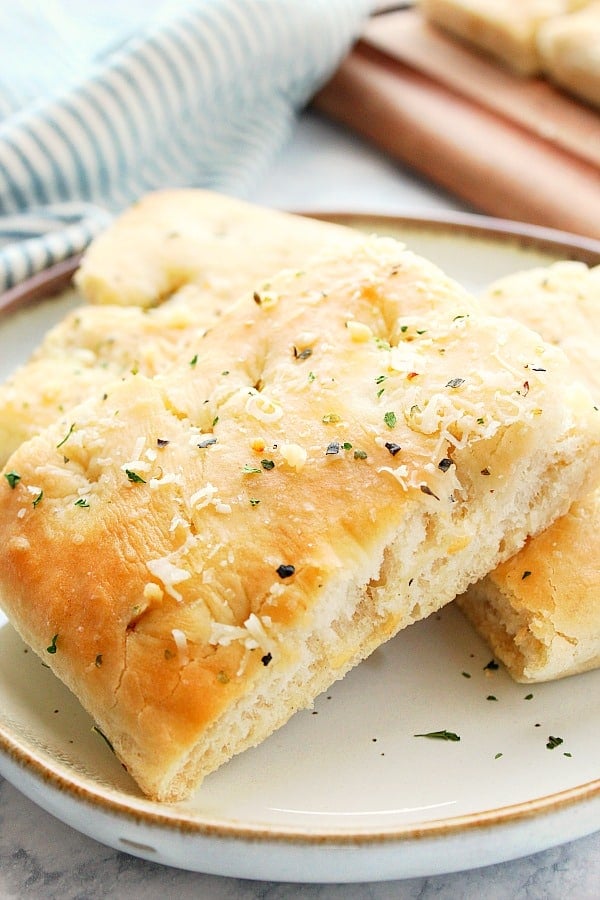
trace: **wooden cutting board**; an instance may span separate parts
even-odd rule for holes
[[[483,212],[510,219],[526,221],[600,239],[600,114],[553,88],[542,79],[522,79],[504,70],[427,25],[415,9],[375,17],[370,21],[360,42],[315,100],[315,107],[359,133],[374,144]]]

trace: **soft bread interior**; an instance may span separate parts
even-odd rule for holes
[[[500,566],[482,581],[472,586],[460,600],[460,605],[479,632],[488,642],[497,658],[503,661],[516,682],[531,683],[553,680],[593,669],[600,665],[600,618],[599,614],[600,576],[597,563],[598,555],[597,526],[600,507],[600,490],[573,504],[567,514],[555,522],[542,534],[532,539],[521,552]]]

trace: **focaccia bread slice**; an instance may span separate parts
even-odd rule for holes
[[[0,387],[0,466],[4,465],[10,455],[22,443],[62,416],[71,408],[89,397],[102,396],[106,384],[134,371],[151,376],[197,353],[204,333],[214,323],[215,315],[206,297],[189,285],[160,307],[146,311],[133,307],[83,305],[76,308],[47,333],[28,361],[14,371]]]
[[[398,630],[435,611],[508,556],[565,510],[599,462],[600,420],[585,389],[570,380],[567,358],[517,322],[484,316],[478,303],[433,266],[392,240],[372,238],[314,261],[302,271],[272,277],[269,289],[247,295],[221,317],[206,337],[197,359],[152,380],[136,374],[110,387],[105,400],[89,402],[18,449],[0,478],[0,593],[5,611],[21,635],[82,701],[144,792],[163,801],[186,797],[211,772],[235,754],[261,741]]]
[[[520,75],[534,75],[541,71],[537,39],[539,28],[545,22],[586,5],[586,0],[420,0],[420,7],[428,20],[496,59]]]
[[[31,358],[0,387],[0,467],[21,443],[90,395],[101,394],[106,383],[132,370],[152,377],[175,362],[191,358],[200,350],[199,337],[244,290],[262,287],[264,276],[287,266],[298,268],[326,242],[359,240],[355,231],[332,224],[263,208],[207,191],[181,190],[152,193],[126,212],[89,246],[76,277],[77,285],[89,303],[72,312],[48,334]]]
[[[587,671],[600,666],[600,568],[599,561],[600,489],[573,505],[568,513],[531,541],[515,556],[471,588],[458,602],[470,621],[489,644],[495,656],[503,662],[514,679],[519,682],[532,683],[553,680]]]
[[[541,67],[549,79],[578,97],[600,108],[600,2],[595,1],[584,9],[572,15],[560,17],[545,24],[540,28],[537,41]]]
[[[545,532],[529,541],[525,548],[458,599],[459,605],[517,681],[534,682],[560,678],[598,667],[600,661],[600,490],[596,490],[577,503]],[[539,331],[547,340],[559,345],[571,358],[575,372],[589,387],[593,397],[600,401],[600,267],[589,269],[582,263],[565,261],[546,268],[538,268],[501,279],[489,288],[485,298],[488,308],[517,318]]]
[[[213,306],[221,310],[251,285],[263,280],[274,272],[289,267],[297,268],[308,257],[338,238],[345,242],[353,232],[341,226],[261,207],[209,191],[199,189],[162,190],[149,194],[122,214],[105,233],[96,238],[88,250],[75,277],[76,284],[88,302],[152,307],[159,304],[185,284],[194,284],[204,291]]]
[[[514,273],[497,280],[487,288],[481,299],[486,309],[493,314],[515,318],[541,334],[545,341],[560,347],[567,356],[576,374],[588,387],[594,397],[600,400],[600,266],[589,267],[583,262],[565,260],[551,264]]]

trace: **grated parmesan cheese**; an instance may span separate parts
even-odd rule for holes
[[[276,403],[265,395],[252,388],[249,392],[249,396],[244,408],[248,414],[260,421],[270,423],[277,421],[283,417],[283,409]]]
[[[172,484],[183,485],[183,479],[181,473],[167,473],[158,478],[154,477],[150,479],[149,484],[150,488],[154,490],[165,485]]]
[[[189,661],[188,644],[186,635],[181,629],[173,628],[171,632],[178,651],[179,661],[182,666],[186,665]]]
[[[193,509],[202,509],[209,505],[213,500],[213,498],[217,491],[217,488],[209,482],[204,487],[192,494],[189,501],[190,505]]]
[[[127,470],[131,471],[140,472],[138,471],[147,472],[151,469],[151,465],[148,461],[140,459],[133,459],[125,463],[120,467],[122,471],[126,472]]]
[[[400,484],[404,491],[408,491],[408,485],[406,480],[408,477],[408,467],[404,464],[394,468],[387,466],[381,467],[377,469],[377,473],[388,473]]]
[[[298,471],[300,471],[305,465],[307,458],[307,452],[303,447],[296,443],[281,444],[280,451],[281,455],[288,465]]]
[[[374,336],[371,328],[367,324],[350,320],[346,322],[346,326],[349,332],[351,340],[358,343],[363,343],[368,341]]]
[[[263,626],[272,624],[270,617],[265,617],[262,621],[256,614],[251,613],[242,626],[237,626],[219,622],[212,622],[211,629],[208,641],[211,645],[229,646],[234,641],[241,641],[246,650],[253,650],[259,648],[267,652],[273,652],[274,643]]]
[[[179,584],[191,577],[191,573],[183,568],[177,566],[166,557],[161,558],[147,561],[146,566],[150,573],[162,583],[167,594],[168,594],[180,603],[183,599],[181,594],[175,589],[175,585]]]

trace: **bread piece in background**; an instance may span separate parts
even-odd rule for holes
[[[540,535],[531,539],[523,550],[502,565],[458,599],[459,605],[517,681],[536,682],[564,677],[597,667],[600,661],[600,488],[573,505],[567,514]],[[490,310],[512,316],[536,329],[549,341],[560,346],[570,358],[577,374],[589,387],[596,400],[600,402],[600,267],[589,269],[579,262],[561,262],[546,268],[533,269],[501,279],[488,289],[484,301]]]
[[[541,67],[546,76],[557,85],[600,109],[600,2],[596,0],[577,13],[548,21],[539,30],[537,41]]]
[[[537,40],[538,29],[545,22],[586,5],[587,0],[420,0],[420,7],[427,19],[499,61],[516,73],[525,76],[539,74],[541,69]]]
[[[600,399],[600,266],[590,267],[581,262],[567,260],[554,263],[546,267],[538,267],[508,275],[494,282],[481,298],[487,310],[494,314],[512,316],[540,333],[546,341],[560,347],[569,358],[576,375],[587,385],[594,397]]]
[[[5,611],[22,636],[80,698],[144,792],[163,801],[182,798],[234,754],[261,741],[398,630],[445,605],[564,511],[600,460],[600,422],[588,394],[570,379],[566,357],[516,321],[485,316],[478,303],[432,265],[389,239],[362,239],[360,246],[332,252],[299,271],[273,276],[269,289],[243,298],[213,325],[195,366],[185,363],[152,380],[136,374],[109,388],[107,399],[90,401],[18,449],[0,481],[0,594]]]
[[[20,444],[90,395],[102,395],[105,384],[134,370],[151,377],[174,363],[191,359],[201,351],[201,337],[228,305],[250,287],[262,288],[265,276],[288,266],[298,268],[327,241],[356,241],[359,235],[343,227],[263,208],[210,192],[195,190],[176,190],[150,194],[125,213],[90,245],[75,279],[88,304],[75,310],[49,332],[29,361],[19,368],[0,388],[0,467]]]
[[[76,284],[88,302],[152,307],[161,303],[183,285],[194,284],[206,294],[207,301],[221,310],[251,285],[286,267],[298,267],[304,259],[335,239],[346,240],[351,232],[343,227],[261,207],[198,188],[160,191],[147,195],[121,215],[105,233],[96,238],[88,250],[75,277]]]

